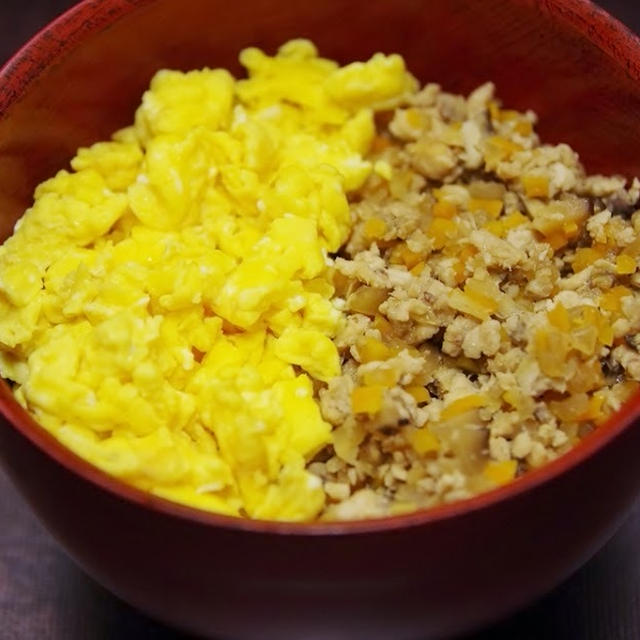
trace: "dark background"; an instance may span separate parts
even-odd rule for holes
[[[83,574],[65,555],[35,519],[0,470],[0,640],[114,640],[177,639],[185,637],[149,620],[112,596]],[[465,640],[640,640],[640,502],[627,522],[607,546],[582,569],[547,597],[507,621],[470,637]],[[0,0],[0,63],[50,19],[73,4],[73,0]],[[640,0],[603,0],[599,3],[640,34]]]

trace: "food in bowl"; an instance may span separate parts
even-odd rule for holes
[[[640,181],[587,175],[570,147],[542,145],[534,131],[535,115],[502,109],[487,83],[466,98],[442,92],[438,85],[419,86],[397,54],[342,66],[318,56],[312,43],[297,39],[284,45],[273,58],[254,48],[240,53],[249,77],[236,81],[226,70],[160,71],[144,96],[132,126],[77,154],[68,170],[37,187],[35,201],[0,250],[0,373],[13,384],[16,399],[60,442],[97,467],[141,489],[190,506],[229,515],[278,520],[348,519],[386,516],[460,499],[505,483],[566,452],[624,402],[640,381],[639,329]]]

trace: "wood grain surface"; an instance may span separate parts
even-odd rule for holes
[[[186,637],[146,618],[112,596],[81,572],[42,528],[4,474],[0,470],[0,640],[112,640],[177,639]],[[637,507],[620,531],[585,567],[544,599],[508,620],[464,640],[640,640],[640,502]],[[0,0],[0,61],[2,61],[41,26],[73,3],[69,0]],[[636,0],[603,0],[599,3],[634,29],[640,33],[640,2]]]

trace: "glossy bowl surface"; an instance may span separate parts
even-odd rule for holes
[[[547,591],[589,558],[612,535],[640,489],[640,477],[635,466],[640,446],[640,396],[568,455],[508,486],[470,500],[411,515],[366,522],[304,525],[244,521],[191,510],[140,492],[102,474],[60,446],[16,404],[6,383],[0,384],[0,459],[37,514],[79,564],[107,588],[147,613],[176,626],[215,638],[423,638],[439,638],[467,630],[500,617]],[[267,0],[230,3],[219,0],[85,0],[40,33],[0,71],[0,235],[5,238],[30,201],[34,186],[66,164],[78,147],[99,140],[130,121],[141,95],[156,69],[225,66],[239,73],[236,57],[242,46],[257,45],[271,50],[290,37],[311,37],[324,55],[346,62],[382,51],[403,53],[412,71],[423,81],[439,81],[446,89],[465,92],[490,79],[507,105],[538,111],[543,139],[568,142],[579,151],[589,170],[640,175],[640,41],[612,18],[585,0],[350,0],[322,0],[314,4]]]

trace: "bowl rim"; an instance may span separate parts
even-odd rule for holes
[[[8,384],[0,380],[0,418],[38,449],[72,474],[117,498],[163,515],[199,524],[253,534],[312,536],[327,536],[390,532],[429,524],[468,515],[479,510],[510,500],[552,481],[592,457],[632,426],[640,417],[640,390],[636,393],[614,414],[591,434],[562,456],[505,485],[466,499],[405,514],[366,520],[315,522],[286,522],[240,518],[206,511],[174,502],[136,488],[98,469],[68,449],[34,419],[15,399]],[[0,70],[0,120],[56,58],[69,54],[87,38],[156,0],[82,0],[45,26],[14,54]],[[588,0],[511,0],[514,4],[527,5],[552,16],[566,27],[594,44],[636,82],[640,82],[640,38],[604,10]]]

